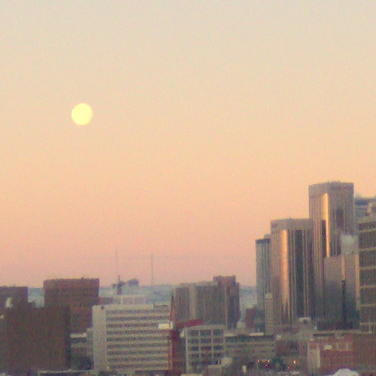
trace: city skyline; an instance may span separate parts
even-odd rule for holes
[[[154,254],[154,282],[158,284],[208,280],[214,275],[235,275],[241,284],[255,285],[255,240],[268,233],[271,219],[308,217],[308,185],[330,181],[354,182],[356,193],[369,197],[376,194],[374,134],[376,74],[375,23],[376,2],[347,0],[340,3],[320,1],[301,4],[240,0],[236,2],[153,2],[77,1],[53,2],[42,0],[37,4],[3,1],[0,6],[0,27],[3,76],[0,93],[0,188],[0,246],[2,257],[0,284],[41,286],[44,279],[59,277],[98,277],[107,285],[115,281],[119,273],[125,279],[136,277],[145,285],[151,282],[150,254]],[[89,103],[95,112],[92,124],[78,128],[70,118],[72,107],[81,102]]]

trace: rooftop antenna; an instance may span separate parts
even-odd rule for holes
[[[122,288],[125,284],[125,282],[121,280],[119,272],[119,259],[118,252],[119,251],[115,250],[116,269],[117,275],[117,281],[112,286],[115,290],[115,294],[118,295],[118,296],[122,294]]]

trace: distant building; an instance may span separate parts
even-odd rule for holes
[[[291,327],[301,317],[310,317],[314,311],[312,306],[313,298],[312,263],[312,221],[309,219],[283,219],[271,221],[271,275],[273,306],[274,328],[277,332]]]
[[[0,286],[0,314],[3,314],[6,308],[15,307],[19,305],[24,305],[28,303],[28,288],[25,286],[20,287],[12,286]]]
[[[29,304],[7,309],[0,320],[0,341],[1,345],[0,368],[1,371],[12,375],[21,375],[42,369],[55,370],[69,369],[70,363],[69,317],[68,308],[58,307],[52,307],[36,308]]]
[[[99,297],[99,279],[90,279],[82,278],[80,279],[53,279],[44,281],[44,299],[46,307],[59,306],[64,306],[69,307],[70,313],[70,325],[72,333],[85,333],[88,328],[92,326],[92,307],[98,303]]]
[[[206,324],[213,324],[224,325],[228,328],[235,328],[240,316],[239,291],[239,285],[236,281],[235,277],[214,277],[213,281],[209,282],[192,283],[188,284],[182,284],[175,288],[173,293],[174,297],[174,320],[177,322],[184,322],[192,320],[201,320]]]
[[[258,309],[264,312],[265,310],[265,295],[271,292],[270,273],[270,235],[265,235],[264,238],[256,240],[256,272],[257,294],[257,305]]]
[[[94,365],[95,371],[111,371],[123,374],[137,374],[160,375],[166,373],[168,369],[168,330],[168,326],[170,309],[168,305],[146,304],[141,305],[137,304],[111,304],[93,306],[93,325],[92,338]]]
[[[376,215],[362,218],[358,221],[359,235],[359,258],[360,280],[360,327],[362,331],[376,334]]]
[[[336,256],[342,254],[341,245],[341,235],[355,235],[354,206],[354,183],[331,182],[309,185],[309,213],[313,223],[313,268],[315,300],[315,316],[321,318],[325,316],[325,289],[324,258]]]

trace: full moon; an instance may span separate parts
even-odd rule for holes
[[[77,125],[82,126],[87,125],[91,122],[93,115],[93,111],[90,105],[89,105],[85,103],[80,103],[75,106],[72,110],[71,114],[73,122]]]

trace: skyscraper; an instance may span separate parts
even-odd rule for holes
[[[265,312],[265,295],[271,292],[270,281],[270,235],[265,235],[264,238],[256,240],[256,270],[257,292],[257,306],[259,310]]]
[[[355,231],[354,212],[354,187],[352,183],[332,182],[326,183],[316,184],[309,186],[309,213],[313,223],[313,271],[315,291],[315,317],[323,317],[325,314],[325,287],[324,258],[329,257],[336,256],[341,254],[341,235],[354,235]]]
[[[273,301],[273,309],[274,327],[276,331],[290,327],[295,324],[298,318],[303,317],[310,317],[312,314],[312,291],[313,287],[312,274],[312,221],[309,219],[283,219],[271,221],[271,285]]]

